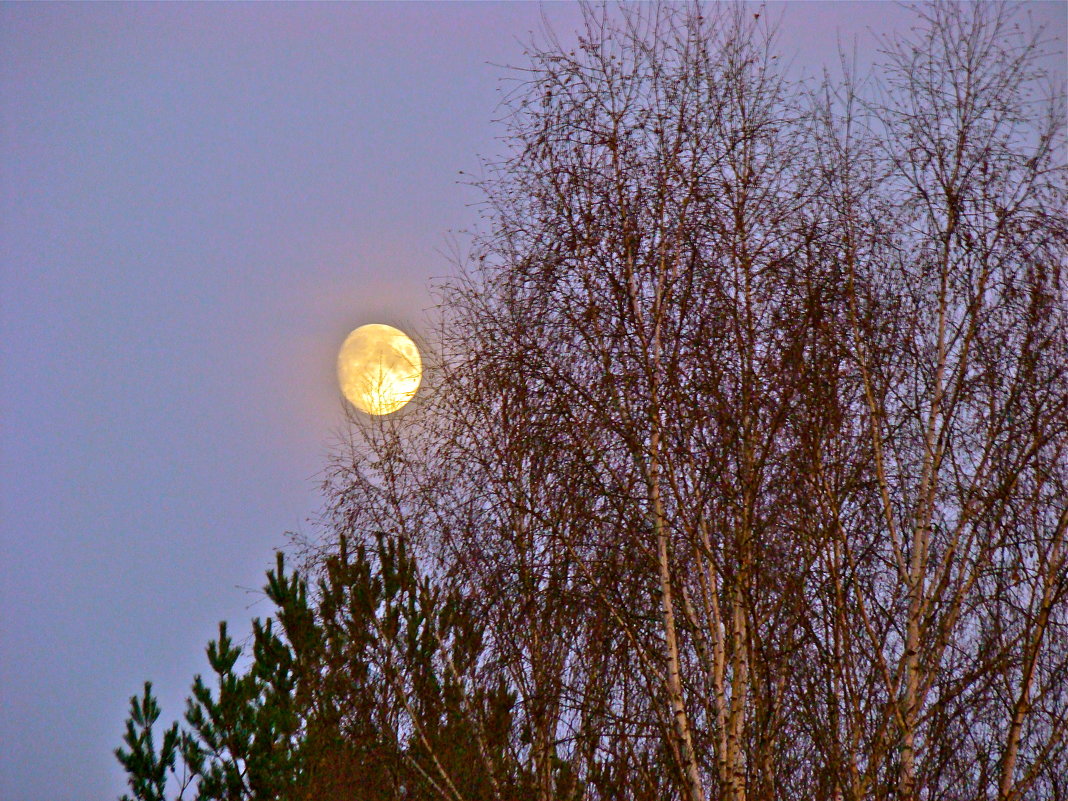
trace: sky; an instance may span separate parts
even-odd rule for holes
[[[417,335],[434,300],[429,283],[454,269],[448,255],[452,235],[475,224],[477,193],[461,178],[499,148],[494,117],[507,64],[523,65],[523,45],[547,18],[566,42],[578,18],[576,6],[564,3],[320,4],[0,4],[0,800],[61,801],[116,798],[126,788],[112,750],[119,744],[130,696],[152,679],[168,720],[179,717],[194,674],[209,670],[202,650],[224,618],[239,635],[270,609],[258,591],[288,531],[316,532],[319,476],[345,415],[333,372],[337,349],[351,328],[370,322],[389,323]],[[874,53],[874,34],[906,29],[914,21],[907,9],[885,3],[796,2],[770,9],[783,15],[781,50],[810,73],[834,58],[838,41],[856,42],[862,62]],[[1031,15],[1050,24],[1063,54],[1066,3],[1032,3]]]

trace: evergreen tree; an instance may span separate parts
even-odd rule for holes
[[[161,710],[151,691],[151,682],[145,681],[142,697],[134,696],[130,699],[130,717],[127,721],[124,741],[128,749],[119,748],[115,750],[115,755],[128,773],[133,798],[142,801],[164,801],[168,772],[173,771],[177,754],[179,737],[178,724],[174,723],[165,730],[159,753],[155,750],[153,730]],[[132,801],[130,796],[123,795],[122,801]]]
[[[224,622],[206,650],[214,680],[195,677],[182,728],[176,722],[166,730],[158,753],[152,733],[161,711],[146,682],[143,698],[132,697],[124,748],[116,749],[133,794],[123,801],[165,801],[169,781],[179,799],[192,788],[198,801],[282,801],[317,798],[347,799],[524,798],[524,778],[513,769],[508,749],[514,738],[513,693],[484,661],[483,629],[469,603],[454,590],[446,593],[422,574],[403,541],[379,535],[371,554],[363,544],[350,550],[343,538],[338,552],[326,560],[314,604],[309,598],[307,581],[296,571],[288,573],[281,553],[263,589],[276,608],[276,617],[253,621],[251,656],[246,665]]]

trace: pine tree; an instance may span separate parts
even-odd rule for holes
[[[160,708],[151,690],[151,682],[145,681],[142,697],[134,696],[130,698],[130,717],[127,721],[124,741],[128,749],[117,748],[114,753],[127,772],[133,797],[124,795],[121,801],[164,801],[168,773],[174,769],[178,749],[179,737],[178,724],[174,723],[165,730],[159,753],[155,750],[153,729],[160,714]]]
[[[169,779],[179,798],[193,786],[197,801],[285,801],[319,798],[348,799],[523,798],[526,784],[512,764],[508,748],[515,738],[514,693],[486,664],[482,625],[472,612],[472,604],[456,591],[445,592],[423,574],[403,541],[379,534],[371,551],[362,545],[350,550],[343,537],[338,553],[326,560],[313,604],[306,579],[297,571],[287,572],[281,553],[263,591],[276,607],[276,617],[253,621],[250,661],[243,663],[243,649],[232,640],[225,621],[205,651],[213,678],[195,677],[182,728],[176,722],[167,729],[157,754],[152,730],[161,713],[147,682],[143,698],[132,698],[125,740],[129,750],[117,749],[116,756],[127,771],[133,795],[123,801],[165,801]]]

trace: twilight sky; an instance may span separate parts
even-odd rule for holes
[[[167,720],[178,717],[194,673],[207,671],[203,648],[225,618],[239,635],[270,610],[256,592],[287,530],[308,530],[318,510],[317,478],[343,414],[333,372],[336,349],[352,327],[383,321],[417,334],[432,299],[427,280],[448,273],[447,232],[473,224],[475,191],[457,184],[459,170],[477,170],[478,156],[494,154],[494,111],[504,63],[523,64],[522,45],[545,15],[566,41],[579,13],[569,4],[68,5],[0,4],[0,800],[63,801],[116,798],[125,787],[111,750],[119,744],[129,695],[153,679]],[[857,38],[862,62],[873,57],[873,32],[908,28],[911,13],[888,3],[812,3],[773,7],[784,15],[780,50],[808,72],[835,58],[836,40]],[[1066,3],[1032,3],[1031,16],[1050,25],[1064,52]]]

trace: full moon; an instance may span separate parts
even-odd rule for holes
[[[422,369],[421,359],[415,343],[400,330],[384,324],[367,324],[352,331],[345,340],[338,354],[337,369],[340,388],[347,399],[358,409],[372,415],[387,415],[400,409],[412,399],[421,381]]]

